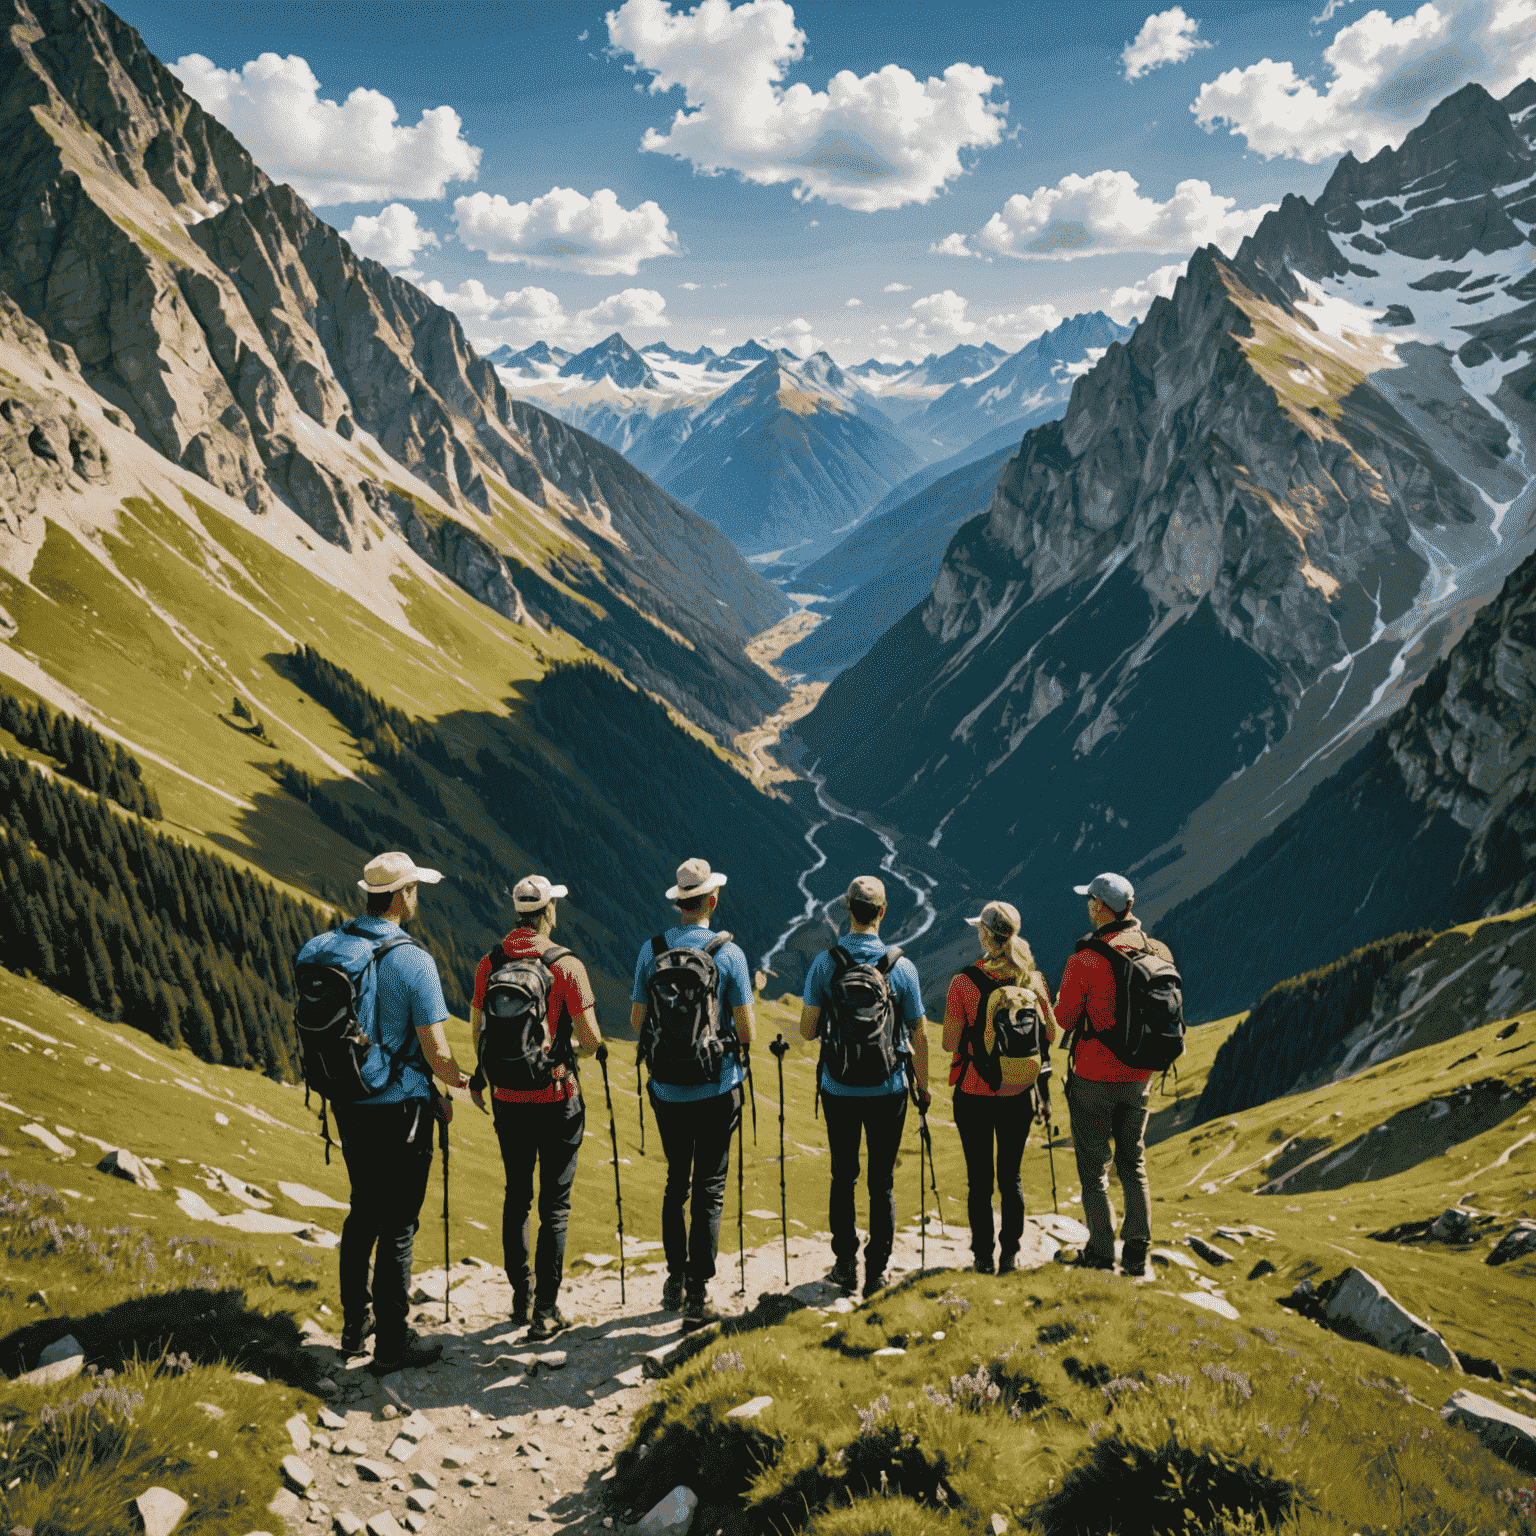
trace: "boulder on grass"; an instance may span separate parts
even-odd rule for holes
[[[84,1369],[85,1361],[83,1348],[73,1335],[66,1335],[42,1349],[37,1367],[17,1378],[20,1383],[31,1385],[51,1385],[72,1379]]]
[[[1536,1221],[1525,1219],[1517,1222],[1505,1233],[1486,1260],[1487,1264],[1497,1266],[1528,1255],[1536,1250]]]
[[[183,1517],[188,1507],[187,1501],[170,1490],[159,1486],[152,1486],[136,1498],[134,1502],[146,1536],[169,1536]]]
[[[1476,1240],[1472,1227],[1472,1213],[1457,1207],[1451,1207],[1444,1210],[1429,1227],[1427,1235],[1429,1239],[1442,1242],[1462,1244]]]
[[[145,1163],[135,1155],[125,1149],[114,1149],[107,1152],[96,1165],[98,1170],[126,1180],[149,1191],[158,1191],[160,1187],[154,1175]]]
[[[1475,1434],[1487,1448],[1526,1472],[1536,1472],[1536,1419],[1467,1390],[1456,1391],[1441,1411],[1441,1417],[1449,1423],[1466,1428]]]
[[[686,1536],[698,1504],[698,1495],[691,1489],[680,1484],[662,1498],[636,1525],[637,1536]]]
[[[1405,1357],[1418,1357],[1435,1366],[1461,1374],[1461,1368],[1456,1356],[1436,1330],[1401,1306],[1379,1282],[1359,1268],[1350,1268],[1336,1279],[1323,1309],[1323,1319],[1336,1331]]]

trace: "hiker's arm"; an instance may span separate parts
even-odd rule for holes
[[[480,1042],[484,1024],[484,1015],[480,1008],[472,1006],[469,1014],[472,1046],[478,1063],[480,1051]],[[478,1109],[485,1110],[484,1090],[471,1087],[470,1092],[472,1101]]]
[[[633,1002],[631,1009],[631,1026],[637,1033],[646,1020],[647,1006],[644,1002]]]
[[[815,1006],[803,1005],[799,1028],[801,1038],[808,1042],[816,1039],[819,1026],[820,1008]]]
[[[928,1084],[929,1056],[926,1031],[928,1022],[926,1017],[920,1017],[912,1026],[911,1037],[914,1073],[917,1087],[920,1093],[926,1093]]]
[[[755,1037],[755,1022],[753,1006],[749,1003],[736,1006],[733,1010],[733,1020],[738,1038],[746,1045],[750,1045]]]
[[[965,1020],[958,992],[964,978],[957,976],[951,981],[946,1000],[945,1014],[942,1027],[942,1048],[947,1053],[958,1051],[965,1026]]]
[[[576,1041],[583,1050],[594,1054],[601,1048],[602,1038],[595,1019],[595,1010],[588,1008],[573,1016],[573,1030]]]
[[[1041,1004],[1041,1016],[1046,1028],[1046,1042],[1054,1045],[1059,1033],[1059,1027],[1053,1007],[1048,984],[1040,973],[1036,972],[1034,979],[1034,987]]]
[[[450,1089],[467,1086],[468,1078],[454,1058],[445,1033],[446,1019],[428,1026],[416,1028],[416,1033],[424,1055],[433,1074]]]

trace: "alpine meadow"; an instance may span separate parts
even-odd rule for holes
[[[390,1536],[542,1529],[597,1536],[1536,1536],[1536,2],[1527,0],[1179,6],[734,0],[300,6],[289,0],[0,0],[0,1532],[16,1536]]]

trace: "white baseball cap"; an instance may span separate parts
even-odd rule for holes
[[[408,854],[392,851],[378,855],[365,866],[362,879],[358,881],[359,888],[372,894],[390,892],[416,882],[435,884],[443,879],[442,873],[434,869],[418,867]]]
[[[548,879],[541,875],[531,875],[518,882],[513,891],[514,908],[519,912],[535,911],[547,905],[549,901],[567,896],[568,888],[563,885],[552,885]]]
[[[1072,887],[1079,896],[1094,896],[1113,911],[1124,913],[1134,896],[1134,888],[1126,878],[1114,873],[1104,873],[1097,876],[1088,884]]]

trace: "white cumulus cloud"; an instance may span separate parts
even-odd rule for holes
[[[880,327],[886,334],[885,347],[897,343],[899,353],[935,351],[941,354],[960,344],[981,345],[989,341],[1010,353],[1061,322],[1062,317],[1052,303],[1032,304],[1020,310],[972,317],[968,299],[948,289],[913,301],[910,317],[889,327]]]
[[[1186,269],[1186,263],[1172,263],[1158,268],[1134,284],[1117,287],[1104,307],[1106,312],[1119,323],[1124,324],[1135,318],[1142,319],[1156,297],[1171,297],[1177,281]]]
[[[371,258],[396,271],[411,268],[418,252],[425,249],[441,245],[436,234],[419,226],[416,212],[397,202],[388,204],[375,216],[357,215],[343,234],[357,254]]]
[[[460,240],[469,249],[484,252],[492,261],[571,271],[593,276],[635,275],[641,263],[655,257],[681,254],[681,247],[664,211],[653,201],[644,201],[631,211],[623,208],[612,189],[600,189],[589,198],[575,189],[556,187],[529,202],[510,203],[504,196],[478,192],[455,200],[454,215]]]
[[[819,92],[802,83],[783,84],[788,66],[804,58],[806,39],[787,0],[703,0],[688,12],[675,13],[668,0],[627,0],[606,17],[611,47],[634,58],[633,71],[649,75],[652,94],[682,88],[685,98],[666,133],[648,128],[640,148],[685,159],[704,174],[733,172],[756,184],[790,183],[795,194],[866,212],[928,202],[964,171],[960,152],[994,146],[1001,138],[1008,105],[992,95],[1002,82],[977,66],[957,62],[925,82],[893,63],[862,77],[839,70]]]
[[[1397,147],[1433,104],[1473,80],[1498,98],[1536,70],[1536,6],[1528,0],[1438,0],[1396,20],[1376,9],[1338,31],[1322,55],[1328,77],[1321,88],[1291,63],[1267,58],[1244,68],[1234,68],[1203,85],[1190,111],[1208,132],[1223,124],[1264,157],[1287,156],[1312,164],[1348,150],[1364,159],[1385,146]]]
[[[945,255],[963,257],[971,257],[976,254],[967,247],[965,235],[957,232],[952,232],[941,240],[930,244],[929,254]]]
[[[569,313],[555,292],[532,285],[493,296],[477,279],[467,279],[450,291],[437,279],[419,284],[428,297],[458,315],[478,348],[487,351],[506,341],[518,349],[537,340],[556,341],[579,349],[616,330],[637,331],[663,329],[670,323],[665,314],[665,299],[653,289],[630,288],[610,295],[587,309]]]
[[[911,285],[895,282],[891,282],[884,286],[883,292],[888,293],[899,293],[906,292],[911,290]]]
[[[851,297],[845,301],[844,306],[846,308],[862,307],[863,301],[856,297]]]
[[[685,282],[678,285],[680,290],[689,292],[698,291],[701,285],[694,282]]]
[[[1016,194],[990,219],[977,238],[982,247],[997,254],[1022,258],[1068,259],[1112,252],[1138,251],[1184,253],[1211,242],[1230,253],[1275,204],[1247,210],[1238,209],[1234,198],[1218,196],[1206,181],[1191,179],[1181,182],[1166,203],[1141,195],[1138,182],[1126,171],[1101,170],[1088,176],[1067,175],[1054,187],[1039,187],[1032,196]]]
[[[802,359],[807,358],[816,352],[824,349],[824,342],[816,335],[812,324],[802,317],[797,317],[763,334],[760,340],[771,349],[787,349]]]
[[[187,91],[240,140],[267,175],[293,186],[312,206],[402,198],[416,200],[442,198],[448,182],[475,180],[482,151],[464,140],[460,116],[448,105],[425,110],[415,126],[400,126],[396,105],[379,91],[358,87],[341,104],[320,96],[320,83],[303,57],[264,53],[238,70],[222,70],[201,54],[187,54],[170,67]]]
[[[1125,80],[1132,81],[1163,65],[1181,63],[1197,51],[1210,48],[1213,44],[1198,37],[1200,22],[1186,14],[1180,5],[1168,10],[1149,15],[1135,38],[1123,48],[1121,56]]]

